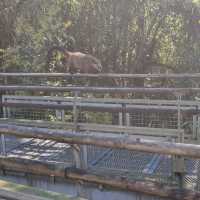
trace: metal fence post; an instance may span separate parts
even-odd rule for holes
[[[6,144],[5,135],[3,134],[1,134],[1,139],[2,151],[2,155],[4,155],[5,157],[6,153]],[[3,116],[4,118],[8,117],[7,114],[7,110],[4,106],[3,109]],[[5,100],[3,96],[2,97],[2,102],[5,102]]]
[[[192,128],[192,139],[195,140],[197,139],[198,127],[198,116],[197,115],[193,115]]]
[[[73,109],[73,131],[76,132],[78,131],[78,114],[77,103],[78,93],[77,90],[74,94]],[[79,145],[72,145],[73,149],[73,151],[75,162],[76,168],[81,168],[81,164],[80,149]]]
[[[197,140],[199,144],[200,141],[200,116],[198,116],[197,121]]]
[[[178,180],[179,187],[182,189],[184,186],[184,179],[185,167],[185,163],[184,158],[179,156],[175,156],[174,159],[174,164],[173,168],[175,176]],[[182,119],[181,106],[181,95],[178,96],[177,112],[178,122],[177,127],[178,125],[178,130],[180,130],[180,132],[177,140],[179,140],[176,142],[180,143],[184,143],[184,133],[182,133],[181,128]]]
[[[119,125],[124,126],[129,126],[130,124],[130,117],[129,113],[126,112],[126,104],[124,103],[123,102],[121,106],[122,112],[119,112]]]

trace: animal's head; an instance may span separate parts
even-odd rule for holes
[[[62,47],[60,47],[54,46],[56,47],[52,47],[48,52],[47,57],[47,65],[46,63],[47,70],[45,71],[52,72],[66,72],[65,66],[68,61],[69,56],[68,51],[64,50],[66,49]]]

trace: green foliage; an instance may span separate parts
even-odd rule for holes
[[[5,0],[1,0],[0,5],[0,49],[4,50],[0,54],[0,68],[9,71],[45,72],[47,50],[54,45],[64,46],[70,48],[75,45],[75,51],[80,51],[91,54],[98,57],[103,62],[103,72],[109,72],[134,73],[146,73],[154,71],[154,67],[160,66],[165,71],[170,69],[175,72],[183,72],[192,71],[199,72],[200,50],[200,0],[180,0],[176,1],[172,0],[142,0],[122,0],[118,1],[112,0],[39,0],[35,1],[29,0],[15,0],[9,1]]]

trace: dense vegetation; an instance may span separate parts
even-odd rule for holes
[[[31,0],[0,0],[0,71],[7,71],[44,72],[45,70],[47,51],[54,45],[58,45],[68,47],[73,43],[75,51],[79,51],[92,54],[102,60],[103,72],[130,73],[146,73],[158,70],[165,72],[168,70],[175,72],[200,72],[200,0],[194,0],[106,0],[39,0],[35,1]]]
[[[200,72],[200,0],[0,0],[0,72],[48,72],[47,59],[48,51],[54,46],[58,46],[65,47],[73,51],[79,51],[93,55],[101,60],[103,67],[103,72],[128,73],[147,73],[172,72],[176,73],[185,72]],[[111,116],[103,114],[103,115],[90,114],[88,118],[92,121],[105,122],[111,121]],[[166,80],[156,80],[153,84],[166,86]],[[113,80],[100,80],[98,84],[113,84]],[[58,53],[55,64],[58,66],[63,64],[61,62],[61,57]],[[25,80],[10,79],[10,83],[16,84]],[[145,83],[137,80],[133,84],[140,86]],[[160,95],[159,98],[168,99],[173,97]],[[181,87],[185,84],[185,80],[180,81]],[[38,85],[37,79],[31,82]],[[49,113],[47,117],[53,117]],[[170,83],[171,88],[174,83]],[[157,98],[152,95],[151,98]],[[192,95],[188,95],[190,99]]]

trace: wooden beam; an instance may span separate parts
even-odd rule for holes
[[[166,74],[168,73],[158,74],[125,74],[107,73],[93,74],[89,74],[83,73],[85,74],[76,73],[78,74],[62,73],[0,73],[0,77],[15,77],[13,78],[20,77],[25,77],[44,78],[49,78],[47,77],[53,78],[57,78],[55,77],[62,78],[67,78],[71,77],[76,78],[117,78],[200,78],[200,73],[176,73]]]
[[[137,181],[129,180],[126,178],[116,177],[107,173],[106,172],[102,174],[97,171],[94,173],[88,170],[77,169],[58,165],[55,163],[47,163],[40,161],[23,159],[19,158],[11,157],[4,157],[0,156],[0,168],[4,170],[8,170],[12,171],[19,172],[29,173],[42,176],[51,176],[60,177],[66,179],[70,179],[76,181],[80,181],[103,185],[106,186],[113,187],[113,188],[126,190],[134,192],[138,192],[143,194],[156,196],[164,198],[168,198],[172,200],[200,200],[200,193],[187,190],[180,190],[175,187],[169,187],[165,185],[156,182],[146,181]]]
[[[28,85],[30,86],[10,85],[0,85],[0,91],[34,91],[59,92],[73,92],[77,91],[82,92],[103,93],[135,93],[133,92],[142,93],[174,93],[174,94],[178,93],[183,94],[196,92],[200,92],[200,88],[149,88],[145,87],[143,88],[117,87],[87,87],[69,86],[65,87],[47,86],[34,86]]]
[[[90,133],[86,133],[78,132],[74,133],[70,131],[51,129],[31,127],[18,126],[5,124],[0,124],[0,133],[9,135],[13,135],[17,137],[26,138],[33,138],[53,140],[62,143],[76,144],[85,145],[94,145],[102,147],[121,149],[125,149],[129,150],[145,152],[162,154],[182,156],[196,158],[200,159],[200,145],[177,143],[164,142],[149,140],[138,140],[134,138],[130,135],[120,135],[112,134],[106,135]]]

